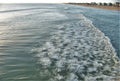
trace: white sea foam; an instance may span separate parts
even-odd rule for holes
[[[47,42],[43,46],[42,48],[36,48],[31,51],[38,53],[36,55],[39,59],[39,63],[43,69],[44,70],[42,74],[47,70],[47,74],[49,75],[48,81],[115,81],[115,79],[119,79],[120,75],[120,62],[116,55],[115,51],[110,42],[109,38],[107,37],[100,31],[95,27],[93,26],[92,22],[82,15],[79,16],[80,19],[81,20],[75,23],[66,24],[62,26],[59,27],[57,32],[53,34],[51,39]]]

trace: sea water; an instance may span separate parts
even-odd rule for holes
[[[119,57],[119,25],[117,16],[119,16],[118,11],[113,11],[98,9],[67,5],[63,4],[1,4],[0,7],[0,81],[114,81],[120,78],[120,74],[119,70],[120,64]]]

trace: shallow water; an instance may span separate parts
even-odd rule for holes
[[[86,81],[91,81],[91,80],[95,81],[95,79],[98,78],[102,78],[106,80],[114,78],[119,77],[119,74],[115,75],[113,74],[117,72],[118,66],[118,59],[116,55],[115,51],[116,49],[118,56],[119,54],[119,44],[118,40],[119,40],[118,23],[113,21],[118,21],[118,19],[114,16],[116,16],[118,12],[103,10],[102,9],[100,14],[97,14],[100,16],[95,16],[98,10],[94,9],[90,9],[78,6],[74,6],[59,4],[10,4],[12,5],[1,4],[0,7],[0,81],[79,81],[81,76],[81,80],[82,79],[86,77]],[[103,75],[104,71],[105,70],[101,70],[101,73],[95,73],[96,77],[95,78],[91,77],[95,74],[90,74],[90,72],[85,72],[88,74],[78,75],[81,70],[77,71],[73,70],[78,67],[84,68],[84,64],[89,65],[89,64],[93,64],[93,60],[88,59],[90,58],[94,58],[96,62],[96,65],[93,65],[92,69],[88,67],[89,71],[95,71],[97,72],[99,70],[94,70],[99,67],[103,67],[98,62],[99,58],[103,60],[106,64],[107,69],[109,65],[109,69],[110,75],[106,74]],[[109,12],[109,15],[113,16],[111,17],[113,18],[106,18],[109,16],[105,14],[107,13],[102,13],[103,12]],[[103,24],[100,24],[100,22],[102,18],[104,18],[104,22]],[[95,53],[101,53],[95,57],[93,57]],[[99,46],[103,43],[104,50]],[[104,61],[110,60],[111,58],[111,64],[108,63],[110,62],[106,62]],[[89,13],[85,13],[90,11],[89,10],[93,10],[93,12]],[[102,43],[101,43],[97,44],[99,43],[95,42],[100,40]],[[104,16],[100,19],[101,14]],[[99,19],[97,20],[99,21],[95,21],[95,18]],[[99,27],[100,31],[95,27]],[[113,27],[117,27],[115,31]],[[106,34],[110,38],[105,37]],[[112,40],[110,43],[109,38]],[[112,29],[108,29],[108,25],[110,28]],[[112,31],[112,34],[108,33]],[[104,56],[106,58],[100,58]],[[115,68],[110,67],[111,66],[114,66]],[[78,48],[73,48],[73,47],[77,47]],[[97,74],[101,75],[100,77]],[[113,25],[109,24],[113,23]],[[66,57],[68,54],[68,58]],[[87,55],[91,55],[90,57]],[[81,56],[81,58],[79,57],[77,56]],[[87,61],[91,61],[90,63]],[[92,21],[88,20],[91,19]],[[104,24],[106,22],[108,23]],[[90,32],[87,31],[90,30]],[[112,46],[113,44],[114,48]],[[86,54],[86,56],[83,55]],[[106,54],[106,56],[103,55]],[[112,19],[111,21],[109,20]],[[55,61],[52,60],[57,60]],[[50,65],[53,64],[52,66]],[[74,65],[71,64],[76,64]],[[65,70],[70,70],[68,71]]]
[[[75,12],[73,12],[70,10],[67,12],[79,14],[80,13],[85,14],[83,15],[90,19],[97,28],[103,32],[104,32],[105,35],[109,37],[113,46],[116,50],[118,56],[120,56],[120,50],[119,46],[120,46],[119,42],[120,38],[119,35],[120,37],[119,29],[120,31],[120,23],[119,25],[120,21],[119,22],[120,15],[120,11],[109,10],[99,9],[93,8],[83,7],[71,5],[71,7],[69,8],[74,9]]]

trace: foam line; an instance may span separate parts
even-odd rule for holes
[[[79,14],[80,21],[71,23],[66,23],[58,28],[58,31],[53,34],[50,40],[43,45],[43,47],[32,49],[32,51],[38,59],[38,64],[40,64],[42,69],[43,70],[39,73],[47,75],[48,81],[99,81],[97,80],[104,81],[115,81],[115,79],[119,79],[120,75],[120,62],[112,45],[110,42],[109,38],[104,35],[104,33],[103,33],[94,26],[90,20],[85,17],[81,14],[80,16]]]

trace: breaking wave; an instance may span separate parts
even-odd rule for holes
[[[81,14],[79,17],[80,17],[80,21],[62,25],[58,28],[57,32],[54,33],[49,41],[47,42],[41,47],[36,48],[32,49],[32,53],[36,53],[35,56],[36,57],[38,58],[38,63],[40,66],[40,75],[38,76],[42,77],[42,80],[47,81],[115,81],[119,79],[120,75],[119,68],[120,70],[120,62],[117,56],[116,55],[115,51],[110,42],[109,38],[107,37],[92,24],[92,22]]]

